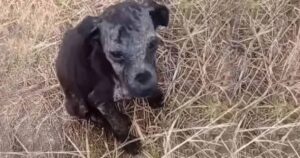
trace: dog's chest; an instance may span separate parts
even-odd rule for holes
[[[129,93],[127,88],[123,85],[116,79],[114,79],[115,86],[114,87],[114,94],[113,98],[115,102],[118,101],[126,99],[130,99],[132,98]]]

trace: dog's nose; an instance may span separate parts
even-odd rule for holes
[[[149,71],[145,71],[141,73],[138,73],[135,78],[135,82],[136,81],[141,84],[145,85],[148,84],[148,83],[151,79],[152,76],[150,72]]]

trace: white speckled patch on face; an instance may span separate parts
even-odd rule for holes
[[[155,66],[156,62],[155,59],[155,55],[158,43],[156,32],[152,18],[147,7],[134,2],[130,3],[129,2],[121,5],[117,5],[114,10],[104,13],[101,22],[98,26],[100,31],[100,39],[103,51],[106,58],[111,64],[118,81],[115,80],[114,95],[114,101],[131,98],[129,95],[137,97],[146,96],[146,91],[152,88],[157,82]],[[142,83],[136,80],[137,74],[143,74],[145,73],[149,74],[147,83]]]
[[[123,85],[118,80],[114,78],[115,87],[114,88],[114,93],[113,98],[115,102],[118,101],[126,99],[130,99],[133,97],[131,96],[130,95],[127,88]]]
[[[147,49],[150,42],[156,39],[156,33],[153,24],[152,20],[147,9],[141,6],[135,6],[138,8],[134,8],[133,6],[124,6],[117,9],[119,10],[112,11],[109,15],[120,20],[113,19],[110,17],[105,17],[99,26],[101,27],[101,41],[104,53],[111,64],[115,72],[119,78],[123,79],[124,70],[128,64],[133,67],[137,67],[139,68],[146,67],[147,64],[145,62],[147,54]],[[126,62],[121,63],[117,61],[111,56],[112,52],[119,52],[126,61]]]

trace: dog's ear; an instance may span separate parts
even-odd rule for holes
[[[87,39],[90,40],[94,41],[97,40],[95,41],[100,42],[100,33],[101,35],[100,27],[97,25],[93,27],[88,34]]]
[[[86,40],[84,41],[99,40],[100,38],[100,29],[98,23],[99,25],[100,21],[98,17],[86,16],[77,27],[77,30],[80,35]]]
[[[146,0],[145,3],[146,6],[149,7],[150,10],[149,13],[152,19],[155,29],[159,26],[168,26],[169,20],[169,9],[164,5],[157,4],[157,3],[152,0]]]

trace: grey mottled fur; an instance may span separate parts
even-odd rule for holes
[[[149,44],[157,40],[155,29],[149,12],[151,8],[143,5],[135,6],[128,5],[120,8],[112,8],[103,14],[102,21],[98,25],[101,31],[101,35],[100,39],[103,47],[103,52],[105,53],[106,57],[111,64],[118,78],[116,79],[115,98],[116,101],[122,99],[131,97],[129,92],[133,93],[132,90],[146,90],[150,87],[155,87],[157,80],[155,69],[155,52],[147,52]],[[148,71],[150,75],[149,81],[147,81],[147,84],[143,84],[136,82],[135,78],[139,73],[143,73]],[[113,15],[118,14],[123,16],[123,18],[129,23],[122,23],[122,21],[116,21],[116,19],[107,19],[104,17]],[[111,52],[117,52],[121,53],[124,62],[120,62],[114,58],[111,54]],[[138,93],[133,95],[139,95]]]

